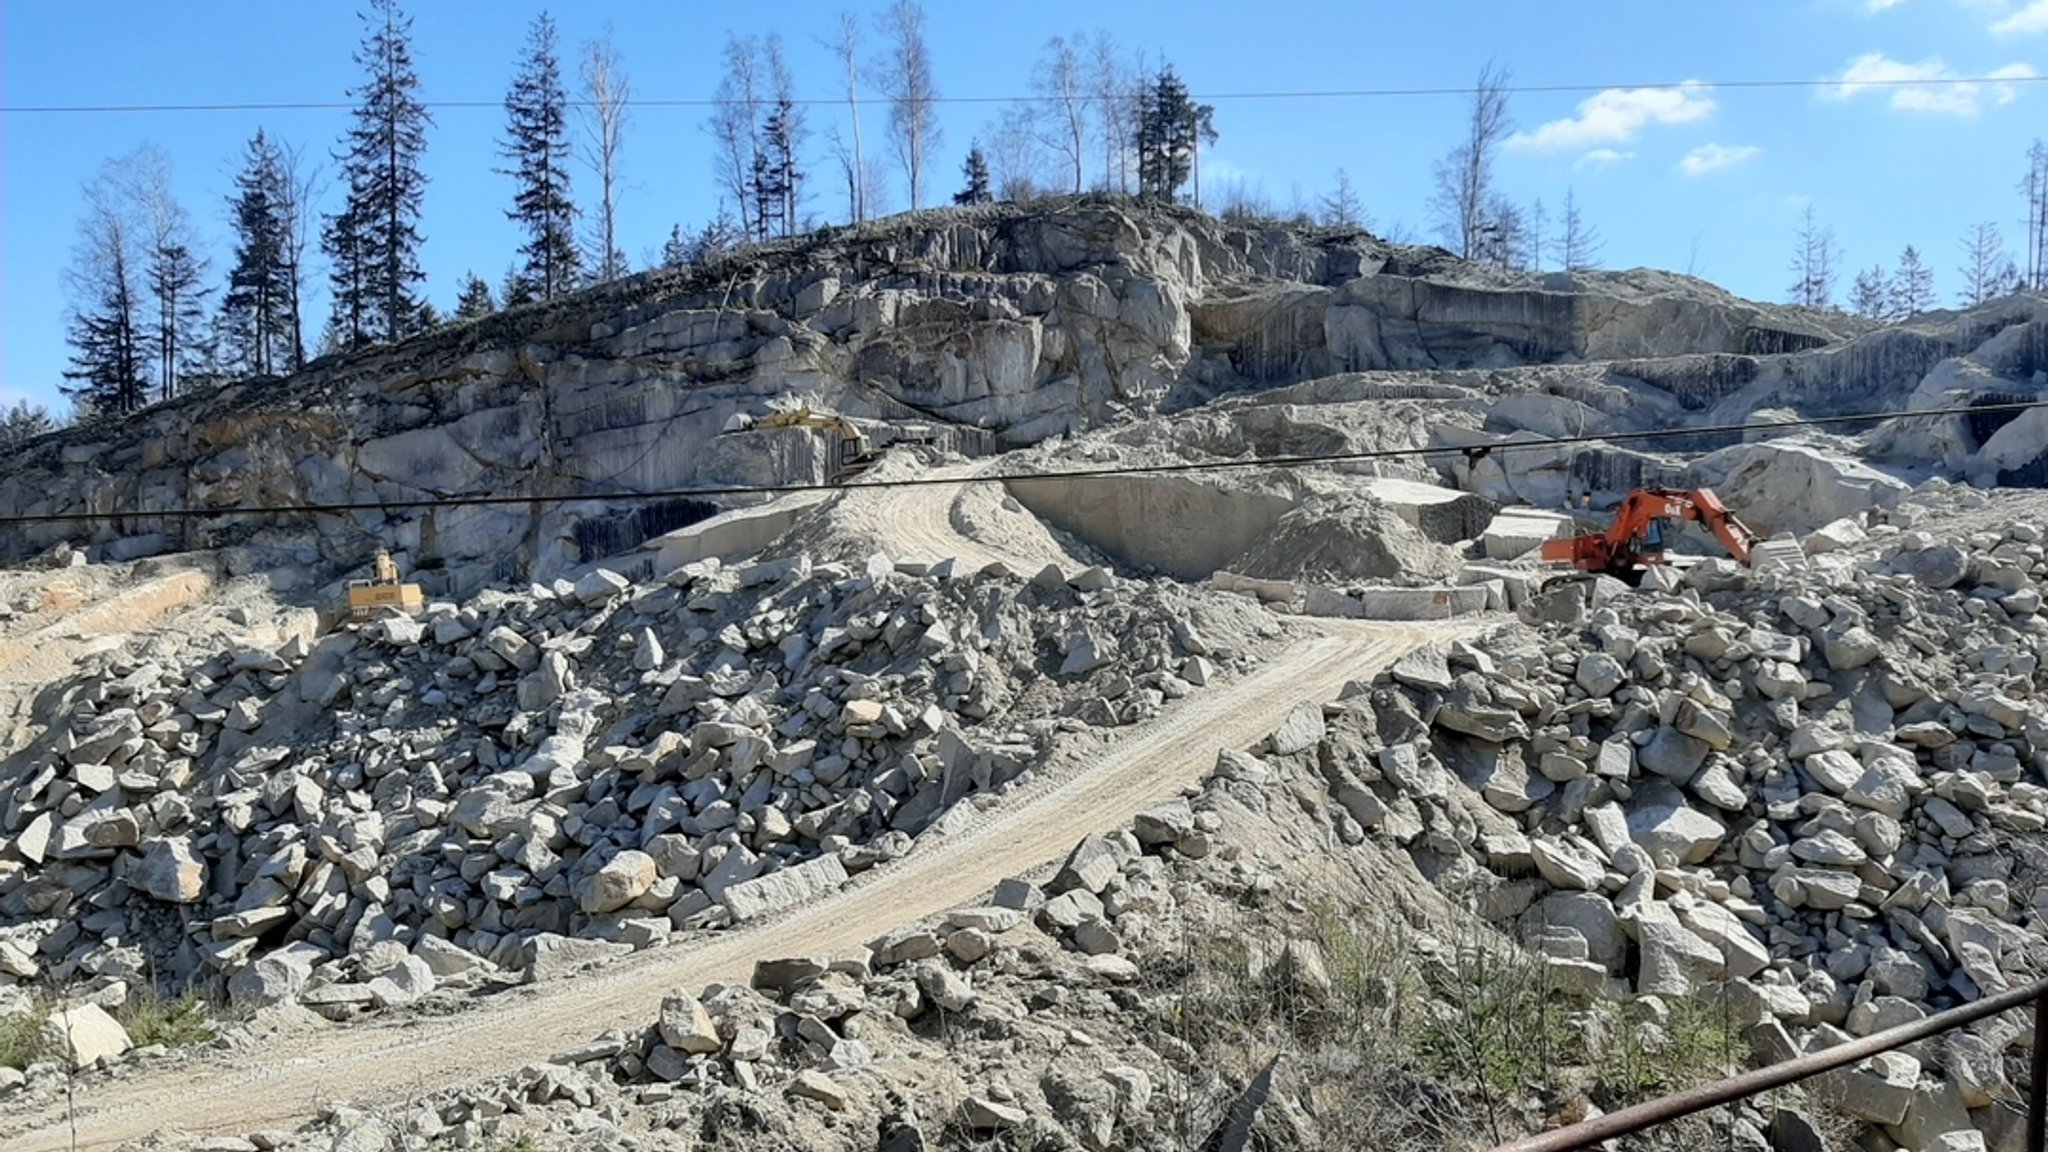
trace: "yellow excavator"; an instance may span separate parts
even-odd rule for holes
[[[358,579],[349,581],[347,587],[347,606],[349,618],[356,620],[368,620],[383,609],[392,609],[414,615],[425,609],[423,591],[418,584],[400,582],[398,568],[387,550],[379,549],[373,561],[373,576],[367,580]]]
[[[837,446],[833,481],[841,482],[866,470],[877,458],[868,434],[847,418],[831,412],[813,410],[805,403],[791,409],[776,411],[731,430],[736,431],[787,428],[809,428],[824,431]]]

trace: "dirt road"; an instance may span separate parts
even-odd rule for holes
[[[666,991],[747,978],[756,958],[847,953],[898,925],[975,901],[1000,880],[1061,856],[1082,835],[1123,825],[1138,810],[1205,776],[1221,748],[1250,746],[1266,735],[1298,699],[1331,699],[1347,679],[1365,677],[1411,648],[1469,630],[1469,626],[1367,624],[1320,620],[1327,634],[1298,643],[1247,677],[1197,693],[1154,720],[1124,731],[1110,746],[1071,750],[1044,778],[943,838],[925,840],[908,858],[866,874],[851,888],[776,920],[726,932],[696,944],[644,952],[596,973],[527,989],[459,1017],[371,1023],[274,1042],[258,1050],[89,1089],[77,1100],[76,1145],[61,1102],[0,1119],[0,1146],[19,1152],[115,1147],[165,1128],[200,1135],[241,1135],[261,1129],[295,1127],[334,1099],[394,1103],[421,1092],[484,1078],[574,1046],[608,1027],[643,1027]]]
[[[1072,570],[1082,565],[1054,539],[1043,523],[1019,505],[1005,503],[1007,495],[1001,484],[962,482],[890,488],[856,485],[841,490],[829,514],[835,525],[871,537],[894,558],[930,562],[956,557],[969,571],[1000,561],[1027,577],[1049,562]],[[967,479],[987,469],[985,462],[938,467],[915,474],[924,480]]]

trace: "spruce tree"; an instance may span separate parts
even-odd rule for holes
[[[508,267],[499,290],[499,299],[504,310],[532,303],[537,299],[535,285],[525,276],[519,265],[515,264]]]
[[[280,150],[259,130],[249,143],[243,171],[236,177],[234,194],[228,202],[235,235],[235,258],[221,308],[227,346],[219,352],[236,372],[265,375],[292,365],[294,341],[290,332],[289,298],[291,292],[286,211],[289,206],[279,202],[278,193],[284,182]]]
[[[336,328],[348,347],[358,347],[374,338],[396,342],[417,329],[421,309],[413,288],[425,278],[418,259],[423,237],[419,228],[426,178],[420,166],[431,118],[420,99],[409,39],[410,19],[399,11],[396,0],[368,0],[369,10],[361,14],[367,32],[353,59],[365,72],[364,84],[349,93],[359,101],[338,157],[349,193],[343,210],[329,219],[323,240],[333,267]]]
[[[580,256],[575,234],[576,209],[570,195],[570,180],[567,100],[556,52],[556,26],[544,10],[530,26],[524,58],[503,103],[507,114],[507,138],[501,142],[501,153],[512,165],[498,171],[513,178],[516,192],[508,217],[519,224],[528,238],[519,251],[524,261],[521,274],[535,299],[550,299],[575,287]]]
[[[1894,319],[1909,319],[1931,309],[1935,303],[1934,272],[1922,259],[1914,246],[1908,245],[1902,253],[1888,289],[1890,313]]]
[[[1212,106],[1194,104],[1184,83],[1170,65],[1163,68],[1139,96],[1136,129],[1140,196],[1171,202],[1193,174],[1199,142],[1215,138]]]
[[[1565,270],[1578,271],[1597,267],[1603,241],[1595,227],[1585,222],[1577,204],[1574,190],[1568,188],[1564,209],[1554,247]]]
[[[483,317],[496,311],[496,305],[489,284],[471,272],[466,275],[457,300],[454,316],[456,320],[468,320]]]
[[[160,375],[160,399],[170,399],[184,390],[184,378],[199,369],[205,311],[202,284],[208,262],[195,254],[185,242],[170,242],[153,247],[147,273],[149,290],[157,305],[151,328]]]
[[[798,156],[808,131],[803,107],[796,98],[792,77],[785,58],[780,35],[771,33],[764,42],[762,55],[770,86],[769,112],[762,122],[759,151],[767,156],[774,193],[774,213],[783,235],[793,235],[799,230],[799,207],[802,197],[802,186],[807,174],[799,167]]]
[[[0,449],[11,448],[53,430],[57,427],[46,409],[39,405],[31,405],[26,399],[16,401],[12,407],[0,411]]]
[[[758,219],[762,220],[765,232],[767,224],[776,223],[782,235],[793,235],[798,229],[797,209],[805,174],[797,165],[798,140],[803,131],[801,111],[790,94],[785,93],[775,101],[763,122],[761,147],[756,154],[755,185]]]
[[[85,186],[86,215],[81,219],[75,259],[66,276],[74,296],[67,337],[72,349],[70,367],[61,373],[68,383],[60,386],[82,416],[122,415],[140,408],[146,402],[152,351],[145,319],[145,260],[139,235],[141,228],[132,218],[131,208],[112,171]]]
[[[1833,292],[1841,254],[1831,227],[1818,224],[1810,204],[1803,210],[1800,227],[1797,233],[1795,254],[1789,265],[1796,278],[1787,290],[1790,303],[1814,309],[1829,309],[1833,307]]]
[[[679,268],[689,263],[689,244],[679,223],[672,226],[671,235],[664,244],[662,251],[661,266],[665,268]]]
[[[965,205],[987,204],[993,200],[990,184],[990,174],[985,154],[977,142],[971,146],[963,167],[964,188],[953,196],[954,204]]]
[[[1849,310],[1857,316],[1876,321],[1889,320],[1890,305],[1885,274],[1881,265],[1858,271],[1853,281],[1849,301]]]
[[[349,195],[342,210],[323,219],[322,246],[330,261],[331,316],[323,340],[323,353],[354,351],[373,342],[372,309],[372,271],[357,182],[351,178]]]

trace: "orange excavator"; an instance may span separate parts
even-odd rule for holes
[[[1664,563],[1664,535],[1671,520],[1692,520],[1705,525],[1739,563],[1749,567],[1759,538],[1733,514],[1711,489],[1636,489],[1623,501],[1607,531],[1544,542],[1541,557],[1545,562],[1565,562],[1584,572],[1603,573],[1634,581],[1646,567]]]

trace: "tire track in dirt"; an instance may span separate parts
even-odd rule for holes
[[[1295,643],[1260,670],[1190,696],[1151,721],[1121,731],[1110,746],[1070,747],[1032,784],[942,836],[928,837],[905,859],[865,874],[850,888],[780,918],[637,954],[599,971],[511,994],[517,998],[452,1017],[378,1022],[270,1042],[264,1048],[89,1089],[78,1102],[75,1145],[63,1102],[40,1106],[0,1122],[0,1143],[21,1152],[113,1147],[167,1128],[197,1135],[239,1135],[265,1128],[289,1128],[312,1117],[326,1100],[394,1100],[502,1073],[575,1045],[607,1027],[643,1027],[663,993],[747,978],[756,959],[787,955],[844,954],[895,927],[974,901],[999,881],[1059,857],[1082,835],[1121,826],[1136,812],[1207,775],[1219,749],[1249,747],[1265,736],[1293,702],[1331,699],[1347,680],[1368,676],[1411,649],[1473,630],[1471,625],[1402,625],[1318,620],[1324,635]]]

